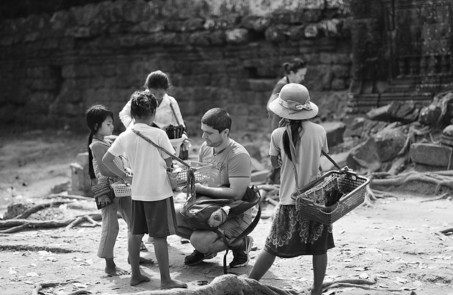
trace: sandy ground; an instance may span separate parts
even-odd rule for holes
[[[345,287],[329,290],[325,294],[373,295],[378,294],[438,294],[453,295],[453,237],[439,234],[440,230],[453,227],[453,202],[446,200],[421,203],[433,196],[416,196],[412,195],[397,199],[393,198],[379,200],[370,207],[358,208],[334,224],[334,236],[336,247],[328,252],[329,260],[326,280],[377,278],[376,284],[369,286],[372,290]],[[66,231],[64,227],[55,229],[33,229],[12,234],[0,234],[0,294],[31,294],[35,283],[58,282],[63,283],[57,287],[43,289],[41,294],[68,294],[76,291],[87,290],[94,294],[132,294],[159,289],[160,284],[157,264],[142,267],[142,272],[152,278],[150,282],[133,287],[129,286],[129,276],[109,277],[103,272],[104,262],[96,256],[97,246],[100,235],[100,228],[85,224]],[[53,186],[70,180],[69,163],[74,161],[77,153],[85,151],[85,140],[83,136],[60,133],[50,134],[39,132],[16,135],[3,136],[0,143],[0,217],[11,202],[44,202],[43,197],[48,195]],[[168,238],[172,277],[189,283],[189,289],[195,289],[223,274],[222,267],[223,253],[199,266],[189,267],[183,264],[184,256],[191,253],[193,248],[178,237],[172,236]],[[261,281],[283,289],[300,291],[312,284],[311,257],[301,257],[294,259],[278,259]],[[93,201],[78,201],[76,205],[63,206],[59,208],[47,209],[33,215],[28,219],[63,219],[80,214],[97,213]],[[249,266],[237,269],[229,269],[230,274],[245,275],[249,273],[263,245],[271,223],[269,219],[262,219],[252,234],[255,241]],[[117,265],[124,269],[130,269],[127,261],[126,224],[120,219],[120,231],[115,250]],[[142,256],[155,259],[153,245],[147,244],[149,252],[142,252]],[[271,205],[264,210],[267,215],[273,210]],[[232,260],[232,254],[228,254],[228,261]]]

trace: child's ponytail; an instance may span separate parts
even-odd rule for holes
[[[95,179],[96,177],[94,172],[93,163],[93,157],[92,152],[90,146],[92,142],[93,138],[93,134],[91,131],[88,138],[88,149],[89,161],[88,165],[89,169],[89,173],[90,179]]]

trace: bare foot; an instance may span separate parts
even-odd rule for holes
[[[165,289],[180,288],[186,288],[188,287],[187,284],[181,281],[175,280],[169,280],[171,281],[162,282],[161,280],[161,289]]]
[[[136,277],[132,277],[131,275],[130,285],[133,286],[137,285],[144,282],[149,282],[150,280],[150,278],[141,274]]]
[[[105,268],[105,272],[110,276],[115,276],[128,275],[129,273],[129,272],[118,267],[114,266],[115,267],[107,267]]]

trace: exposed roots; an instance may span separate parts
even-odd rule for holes
[[[40,283],[36,283],[32,292],[32,295],[37,295],[42,294],[40,291],[46,288],[50,288],[57,287],[64,285],[66,285],[72,283],[71,281],[70,281],[62,283],[63,282],[54,282]],[[64,293],[64,295],[80,295],[91,294],[93,293],[87,290],[79,290],[72,292],[68,293]]]
[[[44,209],[52,207],[57,207],[64,204],[69,204],[74,202],[68,201],[54,201],[56,202],[45,203],[37,205],[27,210],[21,214],[13,218],[16,219],[25,219],[29,217],[32,214]]]
[[[8,228],[0,231],[0,233],[13,233],[18,232],[25,229],[36,228],[56,228],[68,226],[67,230],[83,222],[87,221],[95,226],[99,225],[98,221],[102,220],[101,214],[97,213],[79,216],[74,218],[60,221],[60,220],[39,221],[22,219],[12,219],[8,220],[0,221],[0,228]]]
[[[445,193],[441,195],[431,199],[421,201],[421,203],[430,202],[439,200],[446,199],[450,197],[450,193]]]
[[[453,228],[449,228],[441,231],[439,232],[445,235],[449,235],[453,234]]]
[[[426,172],[424,173],[413,171],[407,173],[403,173],[395,176],[390,176],[384,179],[380,179],[374,178],[370,183],[377,186],[400,186],[406,184],[410,182],[422,182],[435,185],[435,195],[439,192],[441,188],[445,188],[450,190],[453,189],[453,171]]]

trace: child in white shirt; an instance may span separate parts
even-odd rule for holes
[[[141,274],[139,266],[139,255],[141,239],[145,233],[154,238],[154,246],[156,257],[158,261],[161,278],[161,289],[180,288],[187,288],[187,284],[180,281],[171,279],[169,271],[169,260],[167,244],[167,236],[175,234],[175,214],[173,202],[173,193],[166,169],[172,166],[172,158],[134,133],[132,129],[128,129],[118,137],[109,149],[103,159],[104,164],[109,168],[113,168],[115,156],[126,154],[133,172],[132,191],[132,215],[131,234],[128,245],[132,274],[130,284],[132,286],[151,280],[146,276]],[[165,149],[173,153],[175,152],[165,132],[157,128],[150,127],[154,119],[157,106],[156,100],[151,93],[136,91],[131,98],[131,114],[135,121],[134,130],[138,131]]]

